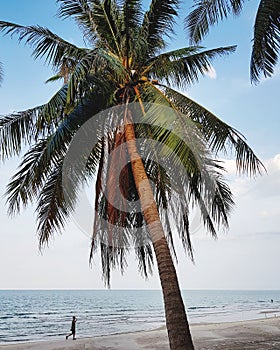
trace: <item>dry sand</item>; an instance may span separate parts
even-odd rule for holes
[[[191,326],[191,330],[196,350],[245,350],[249,349],[256,350],[263,350],[280,349],[280,317],[273,317],[250,321],[226,323],[208,324],[195,324]],[[152,331],[146,331],[108,336],[78,339],[74,341],[72,339],[66,340],[20,343],[13,345],[0,345],[0,350],[64,350],[68,349],[75,350],[132,350],[139,349],[162,350],[169,350],[166,329],[163,327]]]

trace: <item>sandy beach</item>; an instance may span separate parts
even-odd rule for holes
[[[280,317],[274,317],[257,320],[239,322],[223,323],[201,324],[195,324],[191,326],[191,330],[196,350],[233,350],[244,349],[261,350],[280,349]],[[139,349],[162,350],[169,350],[166,329],[163,327],[158,329],[150,331],[146,331],[99,337],[78,339],[74,341],[71,339],[67,340],[63,339],[61,340],[36,342],[20,343],[9,345],[0,345],[0,350],[64,350],[68,349],[75,350],[130,350]]]

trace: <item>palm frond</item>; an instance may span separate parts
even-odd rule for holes
[[[78,103],[80,99],[88,95],[91,95],[91,90],[97,90],[105,96],[105,93],[111,95],[118,85],[118,81],[123,81],[124,77],[127,76],[127,72],[118,57],[102,49],[96,48],[98,49],[93,50],[76,64],[69,77],[67,86],[66,109],[65,113],[69,113],[74,106]]]
[[[20,165],[17,173],[15,173],[8,184],[6,194],[8,206],[8,212],[10,216],[20,212],[21,207],[25,208],[30,203],[37,199],[37,197],[48,176],[53,169],[53,166],[62,159],[65,155],[72,136],[77,128],[79,127],[79,123],[76,122],[76,126],[74,128],[74,121],[69,118],[65,118],[56,131],[45,139],[37,140],[35,144],[26,152]]]
[[[121,35],[118,24],[119,11],[115,1],[109,0],[101,1],[97,0],[93,1],[83,0],[57,0],[60,5],[58,15],[63,18],[74,17],[79,26],[81,27],[86,37],[92,42],[96,41],[97,39],[103,43],[103,47],[106,46],[115,54],[120,55],[120,45]]]
[[[121,50],[121,46],[122,34],[120,24],[120,10],[115,0],[106,0],[102,1],[96,0],[98,1],[93,1],[94,17],[95,23],[95,27],[99,37],[100,41],[110,48],[111,52],[115,54],[119,57],[122,55]]]
[[[121,5],[123,13],[123,29],[132,29],[139,26],[141,22],[140,22],[142,18],[142,1],[140,0],[122,0]]]
[[[140,22],[142,15],[141,6],[143,1],[137,0],[124,0],[122,4],[122,10],[123,16],[121,32],[124,33],[125,40],[123,40],[124,44],[124,56],[126,60],[125,64],[128,68],[131,63],[129,62],[129,58],[133,56],[134,52],[133,52],[135,47],[133,44],[135,40],[138,40],[135,33],[140,30]]]
[[[85,91],[89,90],[89,85],[87,78],[89,75],[92,64],[93,57],[92,53],[78,62],[73,69],[73,70],[69,76],[67,87],[67,91],[65,107],[65,114],[69,114],[85,93]]]
[[[41,163],[42,155],[46,146],[47,140],[40,140],[26,153],[20,165],[17,173],[13,175],[7,187],[5,195],[7,197],[8,209],[8,214],[13,215],[20,212],[21,206],[24,208],[30,203],[32,203],[36,198],[38,191],[46,179],[47,173],[43,170],[47,167],[43,162],[44,169],[40,167],[39,177],[36,168],[38,169],[38,164]]]
[[[64,155],[61,162],[59,158],[41,190],[37,208],[38,216],[38,230],[40,247],[48,242],[50,238],[56,230],[62,230],[69,214],[74,210],[80,185],[85,182],[89,171],[91,176],[94,171],[100,156],[100,150],[98,146],[94,149],[80,145],[80,155],[82,159],[84,155],[90,154],[90,163],[84,170],[80,166],[79,160],[74,164],[66,160]],[[99,88],[95,93],[96,100],[94,99],[86,100],[79,103],[64,121],[65,125],[61,124],[58,129],[55,137],[51,140],[53,147],[59,150],[60,138],[67,144],[78,129],[87,121],[99,111],[103,109],[108,101],[107,98],[100,93]],[[68,182],[61,178],[67,176]],[[50,155],[50,159],[54,159],[54,155]],[[100,126],[95,125],[97,130]],[[67,174],[72,174],[69,178]],[[86,132],[86,128],[82,128]],[[61,151],[63,154],[63,147]]]
[[[100,247],[101,260],[102,268],[102,276],[106,286],[110,288],[111,271],[117,267],[120,267],[122,273],[123,273],[125,268],[127,265],[126,258],[127,250],[122,247],[113,248],[109,245],[106,243],[101,242]]]
[[[77,58],[82,57],[87,53],[87,49],[79,48],[72,44],[64,40],[57,35],[51,32],[49,29],[38,26],[24,26],[4,21],[0,21],[0,31],[7,35],[8,34],[12,35],[17,35],[19,42],[24,41],[33,49],[33,55],[35,59],[45,57],[45,61],[51,64],[55,67],[59,66],[61,62],[64,57],[73,57]]]
[[[209,32],[209,27],[228,17],[229,14],[239,15],[242,9],[243,4],[244,0],[194,0],[193,10],[189,13],[185,20],[185,26],[189,33],[190,39],[192,43],[197,43],[201,41]]]
[[[251,81],[255,83],[259,82],[262,74],[266,78],[272,76],[275,67],[278,61],[278,56],[280,49],[280,1],[278,0],[273,1],[269,0],[261,0],[258,8],[254,28],[254,35],[252,52],[251,57],[250,71],[251,77]]]
[[[221,172],[223,168],[209,157],[206,146],[200,135],[200,131],[196,124],[179,115],[176,110],[172,114],[169,108],[165,115],[163,106],[150,109],[144,120],[150,124],[137,125],[137,137],[145,136],[146,141],[142,140],[140,150],[148,177],[153,181],[155,188],[155,197],[163,226],[165,230],[171,251],[176,255],[172,242],[172,234],[177,231],[188,254],[193,260],[193,248],[191,242],[188,217],[189,209],[192,203],[200,209],[202,219],[208,231],[216,238],[218,226],[228,227],[228,216],[233,203],[231,190],[222,182]],[[149,138],[157,141],[157,148],[149,147]],[[141,149],[148,146],[147,153]],[[171,225],[173,233],[169,233]],[[171,130],[167,129],[172,125]],[[156,159],[157,161],[150,161]]]
[[[63,116],[63,112],[66,104],[66,99],[68,86],[64,85],[62,88],[57,91],[45,105],[40,106],[40,110],[37,116],[36,121],[36,127],[35,140],[41,137],[45,137],[51,133],[60,121]]]
[[[73,17],[77,23],[82,29],[85,36],[90,42],[94,42],[96,38],[96,34],[94,31],[95,25],[94,21],[94,17],[91,8],[91,4],[86,0],[57,0],[57,3],[59,3],[58,16],[62,18],[66,18]]]
[[[39,106],[32,109],[1,117],[0,120],[0,135],[2,151],[1,154],[4,159],[10,156],[19,154],[23,146],[31,143],[31,142],[47,135],[52,132],[62,117],[66,101],[67,85],[65,85],[44,105]]]
[[[214,163],[211,166],[205,167],[199,175],[194,176],[189,179],[188,186],[190,197],[199,209],[203,223],[212,237],[217,238],[217,228],[221,225],[227,229],[228,223],[228,215],[233,203],[232,194],[228,186],[226,184],[226,191],[220,191],[219,178],[221,174],[214,171],[213,167]]]
[[[170,36],[173,32],[173,28],[177,14],[178,7],[180,2],[176,0],[152,0],[150,6],[149,10],[145,12],[142,27],[141,34],[148,45],[148,51],[147,53],[148,57],[162,49],[166,46],[166,44],[163,38],[165,36]]]
[[[47,135],[52,132],[60,119],[61,119],[66,99],[67,86],[65,85],[45,104],[25,111],[14,113],[10,115],[0,117],[0,148],[1,160],[2,160],[15,155],[19,155],[23,147]]]
[[[45,83],[56,82],[58,80],[62,79],[63,77],[62,75],[58,74],[55,75],[49,78],[45,81]]]
[[[120,45],[121,35],[120,29],[118,24],[119,20],[119,14],[118,8],[114,0],[108,0],[100,1],[96,0],[98,1],[93,1],[94,17],[96,28],[98,34],[100,39],[104,42],[110,47],[111,51],[120,57],[121,53]]]
[[[96,53],[92,64],[93,70],[93,72],[99,72],[100,75],[103,75],[104,79],[107,78],[107,82],[109,82],[111,77],[111,81],[116,82],[123,82],[125,78],[129,76],[129,74],[125,67],[123,66],[122,62],[119,58],[119,57],[112,53],[100,48],[101,49],[96,49]],[[106,72],[108,75],[104,75]]]
[[[194,47],[184,48],[159,55],[151,62],[149,73],[156,79],[167,82],[169,84],[173,83],[180,87],[184,84],[191,84],[199,80],[199,75],[205,75],[211,67],[211,61],[218,56],[223,56],[234,52],[237,46],[230,46],[228,47],[224,47],[203,51],[201,51],[202,47]]]
[[[229,218],[229,213],[230,213],[233,207],[234,203],[231,191],[229,187],[225,182],[220,175],[221,174],[217,174],[216,179],[216,190],[214,194],[214,197],[211,204],[211,214],[214,219],[214,221],[219,224],[223,224],[227,228],[229,224],[228,220]]]
[[[184,114],[187,118],[191,118],[194,122],[198,124],[212,151],[216,153],[221,151],[227,153],[227,150],[233,149],[235,154],[237,169],[240,173],[246,173],[253,175],[260,173],[265,169],[263,165],[246,142],[245,138],[235,129],[228,125],[218,118],[212,113],[188,97],[164,85],[164,92],[174,106]]]
[[[31,143],[34,138],[34,134],[36,133],[36,119],[42,108],[41,106],[21,112],[14,113],[10,115],[0,117],[0,160],[2,161],[8,158],[19,154],[24,146]]]
[[[135,246],[135,251],[138,262],[138,269],[142,275],[146,278],[148,278],[148,276],[152,274],[153,264],[153,253],[152,249],[151,244],[143,244],[143,242],[140,242],[136,241]]]
[[[64,116],[62,120],[56,125],[54,124],[48,131],[48,137],[43,140],[36,138],[36,142],[25,155],[18,171],[13,177],[8,186],[6,195],[9,206],[8,210],[11,215],[20,212],[21,203],[24,208],[28,203],[28,201],[33,202],[47,177],[52,170],[54,165],[63,158],[72,139],[78,129],[97,112],[101,109],[106,106],[107,101],[104,97],[105,90],[100,92],[99,88],[91,92],[92,102],[83,101],[80,106],[76,107],[69,116]],[[38,118],[36,129],[46,129],[43,125],[46,121],[48,116],[48,112],[51,107],[48,103],[40,109],[44,120]],[[88,168],[89,174],[94,172],[98,162],[98,149],[93,149],[89,161]],[[58,101],[56,101],[59,107],[60,97],[58,94]],[[55,128],[52,134],[49,133]]]
[[[56,166],[48,177],[43,187],[40,192],[38,203],[36,210],[37,216],[37,232],[39,240],[39,246],[41,249],[48,244],[52,236],[57,232],[60,232],[64,228],[67,218],[74,208],[76,197],[76,193],[72,193],[71,203],[68,197],[67,203],[65,200],[62,184],[63,161],[60,161]]]

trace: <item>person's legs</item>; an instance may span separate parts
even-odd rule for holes
[[[75,333],[76,332],[72,333],[73,335],[73,340],[76,340]]]
[[[71,332],[70,334],[66,335],[66,339],[69,339],[67,338],[73,334],[73,335],[75,335]]]

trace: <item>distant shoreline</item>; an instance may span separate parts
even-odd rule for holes
[[[227,350],[233,349],[237,350],[252,349],[252,350],[275,349],[280,349],[280,317],[272,317],[257,320],[219,323],[199,324],[195,324],[191,325],[191,331],[196,349],[211,350],[216,350],[220,349]],[[116,335],[101,336],[89,338],[82,338],[75,341],[71,340],[58,340],[34,342],[33,341],[21,343],[0,345],[0,350],[63,350],[69,349],[82,350],[86,349],[97,350],[104,350],[108,349],[121,350],[141,349],[158,350],[169,350],[167,334],[165,327],[161,327],[154,330],[148,331],[141,331],[129,333],[124,333]]]

